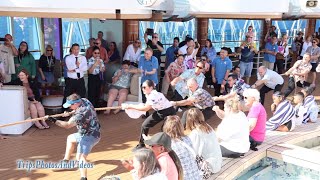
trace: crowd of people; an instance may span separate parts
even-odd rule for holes
[[[212,175],[220,171],[222,164],[222,157],[237,158],[245,155],[250,149],[256,151],[258,146],[262,144],[266,135],[266,131],[293,131],[295,127],[311,122],[316,122],[319,109],[312,94],[315,89],[316,72],[320,69],[318,62],[320,56],[319,39],[308,36],[306,41],[301,40],[301,34],[293,41],[298,43],[295,48],[300,58],[288,69],[283,69],[284,58],[289,57],[288,35],[282,35],[280,41],[273,25],[265,36],[264,58],[263,63],[257,70],[257,81],[250,85],[255,53],[259,53],[254,41],[253,27],[249,26],[246,38],[241,44],[236,53],[240,55],[240,65],[234,67],[229,57],[230,48],[222,47],[218,54],[209,38],[203,47],[190,36],[181,42],[178,37],[174,38],[172,46],[166,50],[165,66],[160,66],[162,53],[164,49],[157,33],[153,33],[150,40],[146,31],[144,38],[147,47],[141,57],[141,42],[138,38],[128,46],[121,62],[120,55],[115,42],[107,43],[103,38],[103,32],[98,32],[98,38],[90,38],[90,46],[86,51],[85,56],[79,54],[80,48],[78,44],[73,44],[68,55],[63,60],[66,84],[64,92],[64,108],[69,108],[77,112],[66,122],[46,117],[60,127],[69,128],[77,125],[78,133],[68,136],[65,161],[69,160],[75,144],[78,144],[78,159],[85,161],[93,146],[100,142],[100,125],[94,107],[98,107],[103,87],[106,83],[105,74],[109,65],[113,63],[121,63],[121,68],[114,72],[108,95],[107,105],[111,107],[116,99],[123,109],[133,109],[146,112],[145,119],[141,126],[139,143],[134,149],[134,159],[122,161],[124,166],[132,172],[134,179],[167,179],[171,180],[184,179],[208,179]],[[0,46],[0,87],[7,84],[24,86],[27,91],[30,112],[32,118],[46,116],[41,101],[38,83],[41,83],[41,87],[52,86],[54,79],[53,73],[56,60],[52,47],[48,45],[44,54],[40,58],[37,70],[35,60],[29,51],[27,42],[21,42],[17,50],[12,43],[12,36],[7,34],[5,43]],[[140,74],[143,105],[125,104],[133,74]],[[150,128],[164,121],[163,132],[155,133],[151,138],[147,137]],[[206,121],[215,115],[222,120],[215,131]],[[264,106],[265,95],[273,89],[271,108]],[[44,121],[35,122],[35,126],[40,129],[48,129],[49,125]],[[285,82],[283,76],[289,76],[287,88],[281,92]],[[292,102],[286,98],[295,90]],[[88,87],[86,91],[84,77],[88,76]],[[81,176],[86,180],[86,170],[81,170]],[[307,82],[309,73],[312,75],[312,82]],[[268,120],[267,112],[270,108],[272,114]],[[199,60],[196,56],[199,50],[201,56]],[[160,68],[164,68],[164,74],[159,73]],[[302,87],[301,92],[297,92],[296,87]],[[168,92],[170,87],[172,91],[172,98]],[[181,117],[176,115],[179,111],[183,113]],[[214,94],[210,93],[210,88],[214,88]],[[110,114],[110,110],[106,110],[105,115]],[[185,130],[190,132],[187,136]],[[120,109],[113,112],[119,113]]]

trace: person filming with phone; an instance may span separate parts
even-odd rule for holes
[[[13,43],[13,39],[11,35],[10,34],[6,34],[4,38],[0,38],[0,41],[4,41],[4,44],[0,44],[0,72],[4,80],[4,83],[10,82],[11,80],[11,75],[16,73],[15,70],[14,60],[14,56],[18,56],[18,52],[16,48]]]

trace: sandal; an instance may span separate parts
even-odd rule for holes
[[[51,127],[47,125],[43,127],[46,129],[49,129]]]
[[[41,130],[45,129],[45,127],[41,125],[41,126],[34,125],[37,126],[35,127]]]

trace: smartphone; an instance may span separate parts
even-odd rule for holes
[[[151,37],[154,33],[154,29],[148,28],[146,30],[147,35],[151,35]]]
[[[7,41],[7,39],[5,38],[0,38],[0,41]]]

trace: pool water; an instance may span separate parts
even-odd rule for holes
[[[320,180],[320,170],[318,171],[313,170],[288,163],[271,158],[268,158],[268,157],[261,160],[250,167],[236,178],[236,179],[241,180]]]

